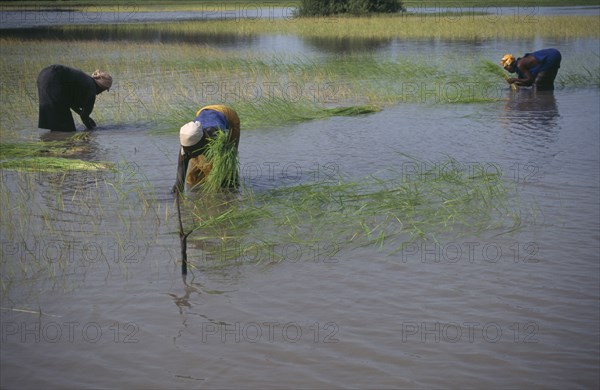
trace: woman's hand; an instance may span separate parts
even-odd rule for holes
[[[84,124],[89,131],[97,126],[95,122],[92,118],[88,117],[87,120],[84,121]]]

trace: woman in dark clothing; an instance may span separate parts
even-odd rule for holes
[[[513,84],[525,86],[529,86],[533,85],[537,90],[554,90],[554,81],[560,68],[561,58],[561,54],[557,49],[549,48],[525,54],[522,58],[516,58],[509,54],[505,55],[500,62],[504,69],[511,73],[517,73],[518,78],[510,78],[507,80],[509,84]]]
[[[91,76],[79,70],[61,65],[52,65],[45,68],[39,73],[37,81],[39,100],[39,114],[38,127],[55,131],[77,131],[70,111],[71,109],[80,115],[82,121],[88,130],[97,126],[90,115],[94,107],[96,95],[110,88],[112,84],[112,78],[109,74],[96,70]]]

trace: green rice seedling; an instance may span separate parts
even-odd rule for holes
[[[27,142],[0,143],[0,160],[12,159],[17,158],[49,156],[71,156],[83,152],[87,150],[90,137],[87,132],[81,132],[68,138],[63,141],[54,141],[42,142],[44,141]]]
[[[482,63],[481,68],[482,70],[491,74],[498,75],[508,81],[509,77],[501,67],[493,62],[488,60],[483,60]],[[515,84],[510,84],[511,90],[516,91],[517,89],[517,85]]]
[[[216,136],[208,141],[204,154],[207,159],[212,165],[210,172],[201,182],[202,190],[208,192],[216,192],[223,188],[235,188],[238,184],[238,168],[239,162],[238,155],[238,151],[234,143],[229,140],[229,133],[217,130]]]
[[[368,114],[378,112],[381,110],[379,107],[373,106],[350,106],[346,107],[340,107],[328,108],[324,109],[324,115],[329,116],[352,116]]]
[[[309,248],[328,242],[336,251],[355,247],[374,246],[393,253],[414,240],[438,241],[440,235],[482,234],[487,231],[513,231],[519,228],[519,212],[511,201],[514,194],[498,175],[468,168],[451,158],[444,163],[423,171],[415,177],[405,178],[392,172],[384,178],[370,176],[357,181],[341,178],[333,182],[309,183],[279,188],[260,193],[253,193],[250,188],[244,188],[237,199],[223,204],[219,212],[215,209],[208,216],[205,203],[196,209],[192,240],[215,243],[202,246],[208,258],[229,261],[245,253],[257,253],[251,257],[255,261],[276,260],[277,249],[299,244]]]
[[[590,61],[587,65],[581,65],[579,71],[568,72],[559,72],[557,79],[558,86],[563,87],[600,87],[600,59],[597,55],[594,60]],[[598,65],[594,66],[589,64],[594,62]]]
[[[38,156],[45,154],[59,154],[64,150],[64,146],[61,142],[56,141],[47,143],[39,142],[5,143],[0,143],[0,160]]]
[[[79,154],[85,151],[89,148],[89,143],[90,135],[86,132],[82,132],[74,135],[63,141],[38,142],[26,142],[0,143],[0,168],[16,170],[50,172],[85,171],[107,170],[111,168],[111,164],[102,162],[89,162],[78,159],[64,158]]]
[[[78,159],[72,159],[57,157],[30,157],[32,158],[14,159],[7,160],[0,162],[0,169],[7,169],[28,171],[49,172],[85,171],[91,171],[106,170],[110,169],[112,165],[110,163],[100,162],[91,162]]]

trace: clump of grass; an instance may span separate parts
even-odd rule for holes
[[[600,66],[583,66],[583,64],[578,72],[563,73],[565,72],[559,72],[557,79],[557,84],[561,87],[600,87]],[[598,64],[599,57],[597,55],[594,61]]]
[[[205,177],[201,183],[203,191],[208,192],[216,192],[223,188],[235,188],[238,183],[238,167],[239,163],[238,152],[234,142],[230,141],[228,132],[218,131],[215,137],[209,140],[204,153],[205,156],[212,166],[209,174]]]
[[[0,143],[0,169],[6,169],[28,171],[56,172],[65,171],[92,171],[109,169],[112,165],[102,162],[90,162],[79,159],[67,158],[87,151],[89,147],[88,142],[91,136],[86,132],[82,132],[74,135],[63,141]]]
[[[309,100],[304,100],[294,101],[282,98],[273,98],[256,101],[244,101],[238,102],[233,105],[240,116],[244,128],[270,127],[286,125],[312,120],[324,119],[335,116],[352,116],[372,113],[380,111],[380,108],[374,105],[363,105],[336,107],[325,107]]]
[[[49,156],[70,156],[85,151],[88,147],[87,142],[89,139],[89,135],[85,133],[81,133],[70,137],[66,140],[62,141],[17,142],[9,143],[0,143],[0,160],[19,158]]]
[[[363,115],[377,112],[382,109],[376,105],[358,105],[334,107],[325,107],[307,99],[297,101],[278,97],[257,100],[243,100],[235,101],[231,105],[239,115],[242,127],[247,130],[259,128],[269,128],[283,126],[313,120],[318,120],[336,116],[352,116]],[[170,124],[152,129],[152,134],[173,134],[178,130],[172,123],[185,123],[194,114],[188,107],[198,105],[186,100],[173,105],[171,113],[163,119]]]
[[[97,171],[110,169],[112,165],[104,162],[91,162],[78,159],[74,159],[58,157],[28,157],[30,158],[15,159],[11,159],[0,162],[0,169],[8,169],[24,171],[55,172],[78,171]]]
[[[487,173],[483,166],[476,170],[471,163],[468,167],[451,158],[446,162],[427,169],[419,170],[419,174],[408,176],[393,172],[385,178],[370,176],[357,181],[341,178],[325,182],[305,183],[254,194],[248,186],[237,200],[225,202],[219,212],[207,214],[205,206],[199,207],[192,230],[200,237],[191,236],[190,239],[201,239],[208,259],[237,260],[240,254],[257,252],[265,256],[252,256],[258,262],[269,260],[273,254],[273,248],[285,248],[291,244],[307,247],[327,243],[338,250],[374,245],[392,254],[414,240],[437,241],[440,235],[480,234],[486,231],[514,231],[520,226],[519,212],[510,201],[513,194],[498,173]],[[415,164],[427,164],[415,160]]]
[[[380,111],[380,107],[369,105],[365,105],[363,106],[356,106],[340,107],[328,108],[324,109],[324,115],[331,116],[350,116],[363,115],[373,113]]]

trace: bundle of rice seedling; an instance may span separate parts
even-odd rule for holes
[[[8,169],[22,171],[58,172],[79,171],[96,171],[109,169],[111,168],[111,164],[103,162],[96,162],[84,161],[79,159],[75,159],[56,157],[30,157],[26,158],[9,159],[0,162],[0,169]]]
[[[489,73],[501,76],[502,77],[506,80],[510,79],[509,78],[507,74],[505,72],[502,67],[501,67],[497,64],[493,62],[488,60],[483,60],[485,61],[482,61],[481,69],[486,72]],[[512,90],[516,90],[518,86],[514,84],[510,84]]]
[[[61,141],[44,141],[22,142],[7,142],[9,143],[0,142],[0,160],[30,157],[67,156],[71,156],[86,151],[89,147],[89,143],[90,137],[88,132],[82,132]]]
[[[230,141],[228,132],[218,131],[215,137],[211,138],[208,143],[205,150],[204,155],[212,166],[210,172],[202,181],[202,189],[206,192],[216,192],[223,188],[232,188],[237,186],[238,182],[238,166],[239,162],[237,149],[234,142]]]
[[[368,105],[363,106],[354,106],[340,107],[328,108],[324,110],[324,114],[328,116],[354,116],[368,114],[377,112],[381,111],[379,107]]]

